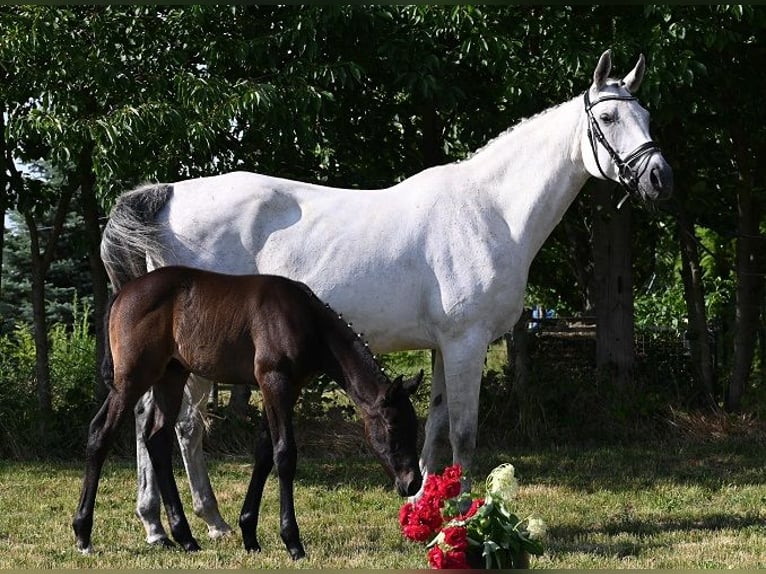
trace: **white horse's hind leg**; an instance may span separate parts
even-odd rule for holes
[[[209,479],[209,475],[202,447],[204,434],[204,415],[211,386],[211,381],[191,374],[189,379],[176,426],[176,432],[185,468],[188,476],[195,514],[207,523],[209,537],[214,539],[231,533],[232,529],[221,516],[216,498]]]
[[[153,467],[144,440],[144,431],[146,419],[151,411],[150,407],[153,400],[153,395],[151,389],[140,398],[134,410],[135,415],[138,483],[136,514],[141,521],[145,529],[148,543],[155,544],[172,545],[161,522],[161,498]]]
[[[425,437],[420,459],[420,468],[423,475],[423,484],[424,486],[428,473],[438,471],[438,454],[440,438],[445,437],[449,422],[443,358],[440,350],[435,350],[434,361],[430,395],[429,410],[425,428]],[[423,487],[413,498],[417,499],[422,495]]]

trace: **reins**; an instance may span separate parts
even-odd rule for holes
[[[604,178],[610,180],[604,171],[598,158],[597,147],[597,142],[601,144],[610,156],[618,170],[618,178],[617,182],[627,190],[626,194],[618,204],[617,209],[621,207],[631,194],[638,192],[638,181],[646,169],[648,157],[653,153],[660,152],[660,148],[654,141],[650,140],[642,144],[632,151],[623,159],[610,144],[606,138],[592,111],[593,107],[602,102],[611,100],[624,101],[634,101],[638,99],[633,96],[610,95],[602,97],[593,102],[590,101],[589,92],[587,89],[584,94],[584,103],[586,114],[588,118],[588,137],[597,167]],[[631,164],[642,159],[640,170],[634,169]]]

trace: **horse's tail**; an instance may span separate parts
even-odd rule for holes
[[[109,334],[109,327],[111,312],[116,295],[117,294],[113,294],[108,301],[104,315],[104,327],[103,331],[105,340],[104,351],[101,366],[101,373],[104,384],[112,391],[114,388],[114,364]]]
[[[101,256],[115,292],[126,282],[147,272],[147,258],[160,260],[163,252],[158,238],[160,227],[156,222],[157,213],[166,205],[172,194],[173,186],[166,184],[150,184],[125,193],[118,198],[103,232],[101,246]]]

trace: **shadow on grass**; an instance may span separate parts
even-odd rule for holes
[[[476,473],[481,476],[502,462],[513,462],[524,484],[562,486],[587,492],[602,490],[618,491],[632,491],[662,482],[690,485],[714,489],[724,484],[737,486],[762,483],[766,456],[766,446],[738,438],[705,443],[685,443],[671,442],[649,446],[600,446],[591,448],[572,446],[544,449],[521,448],[510,451],[486,451],[484,457],[478,456]]]
[[[631,556],[637,556],[668,544],[660,535],[666,533],[702,531],[712,533],[723,530],[741,531],[748,528],[763,528],[763,519],[755,514],[737,515],[715,513],[696,519],[673,519],[650,521],[644,520],[627,520],[620,518],[608,522],[602,526],[593,528],[570,526],[560,526],[552,528],[549,532],[549,552],[565,554],[584,553],[607,558],[625,558]],[[608,541],[602,542],[594,540],[600,533],[609,537]]]

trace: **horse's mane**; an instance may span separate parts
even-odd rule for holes
[[[534,115],[527,118],[522,118],[515,124],[505,130],[493,138],[487,141],[484,145],[467,155],[463,161],[470,159],[484,151],[500,140],[529,125],[530,123],[539,119],[558,109],[570,101],[565,101],[541,111]]]
[[[342,315],[336,311],[327,303],[321,301],[311,289],[305,284],[298,282],[301,287],[309,296],[310,300],[316,311],[322,319],[344,337],[344,342],[350,343],[350,347],[370,372],[374,373],[381,384],[386,384],[390,382],[384,368],[372,352],[367,342],[362,338],[362,334],[355,331],[350,323],[345,320]]]

